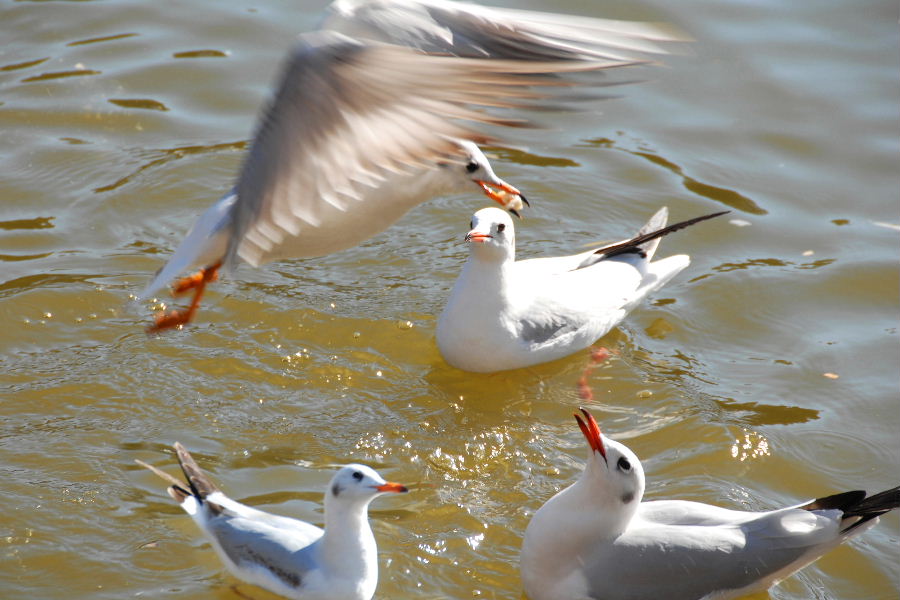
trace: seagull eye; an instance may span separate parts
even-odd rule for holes
[[[355,471],[352,475],[353,478],[358,481],[361,481],[363,477],[363,475],[361,472],[357,471]]]
[[[503,232],[505,229],[505,225],[504,223],[500,223],[499,225],[498,223],[497,229],[498,233],[501,232]]]
[[[631,465],[629,461],[624,457],[622,457],[618,460],[617,465],[618,469],[624,472],[631,470]]]
[[[479,169],[479,164],[475,161],[469,161],[466,165],[466,170],[468,173],[472,173]]]

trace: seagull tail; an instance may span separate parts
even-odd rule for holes
[[[138,299],[142,301],[147,299],[180,275],[193,267],[210,265],[218,261],[224,256],[227,243],[227,237],[230,231],[231,209],[237,196],[232,192],[222,198],[203,213],[169,260],[140,294]]]
[[[637,233],[636,238],[643,237],[665,228],[668,217],[668,211],[667,207],[661,207]],[[661,237],[655,237],[639,246],[646,256],[647,260],[651,260],[661,240]]]
[[[603,247],[594,252],[596,259],[590,262],[590,265],[599,260],[626,254],[640,254],[649,260],[655,252],[660,239],[664,236],[703,221],[729,213],[730,211],[721,211],[682,221],[666,226],[657,226],[665,224],[668,214],[666,207],[658,211],[641,229],[636,236],[628,240]],[[590,266],[584,264],[580,266]]]
[[[194,496],[188,485],[169,474],[156,467],[138,459],[134,459],[137,464],[150,470],[159,477],[168,482],[170,486],[167,490],[170,496],[180,504],[182,504],[189,498]]]
[[[211,494],[221,491],[203,471],[199,467],[190,454],[179,442],[175,442],[174,447],[179,463],[190,487],[193,496],[201,501]]]
[[[801,507],[806,510],[816,510],[837,509],[843,511],[841,534],[847,534],[868,522],[900,506],[900,485],[879,493],[867,496],[865,491],[857,490],[833,495],[817,499],[810,503]]]
[[[841,532],[845,533],[900,506],[900,485],[893,488],[867,497],[844,510],[844,518],[841,524],[848,524]]]
[[[206,497],[220,490],[199,467],[189,453],[180,443],[176,442],[174,448],[186,481],[182,481],[154,466],[136,459],[136,463],[148,469],[171,485],[166,490],[172,498],[187,512],[193,517],[197,517],[199,506],[206,505],[215,512],[220,512],[221,508],[210,502],[205,502]]]

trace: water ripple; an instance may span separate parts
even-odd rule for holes
[[[212,57],[210,58],[228,57],[228,53],[223,51],[211,49],[201,49],[199,50],[185,51],[173,53],[173,58],[203,58]]]
[[[757,215],[764,215],[769,213],[750,198],[734,190],[702,182],[684,172],[683,168],[672,161],[647,150],[631,150],[617,146],[615,141],[608,138],[597,138],[584,141],[588,145],[614,149],[649,161],[681,177],[683,185],[688,191],[741,211]]]
[[[49,57],[42,58],[8,65],[0,66],[0,71],[8,71],[24,69],[41,64],[45,62],[51,58]]]
[[[762,404],[758,402],[737,402],[732,399],[721,399],[715,398],[714,402],[722,410],[732,414],[730,418],[750,426],[775,425],[787,425],[808,422],[819,418],[820,411],[796,406],[772,405]]]
[[[109,184],[103,185],[93,189],[95,193],[109,192],[125,185],[144,172],[154,168],[191,155],[211,153],[227,150],[245,150],[247,141],[239,141],[208,145],[192,145],[151,151],[150,154],[154,154],[158,157],[146,162],[130,173]]]
[[[161,102],[151,99],[108,99],[109,103],[125,108],[131,108],[162,111],[168,111],[169,109],[166,105]]]
[[[29,230],[38,229],[47,229],[55,227],[52,222],[55,217],[35,217],[37,218],[0,221],[0,230],[16,230],[25,229]]]
[[[22,82],[34,82],[65,78],[86,76],[103,74],[101,71],[89,69],[75,69],[73,70],[43,73],[43,74],[23,79]]]
[[[137,33],[121,33],[123,34],[118,34],[75,41],[65,44],[68,46],[78,46],[117,40],[136,36],[140,35]]]

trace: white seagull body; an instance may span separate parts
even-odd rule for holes
[[[670,500],[641,502],[646,479],[637,456],[626,447],[602,435],[592,416],[582,408],[585,420],[575,415],[591,449],[583,473],[576,482],[553,497],[535,513],[525,532],[520,565],[525,592],[531,600],[644,600],[651,597],[672,600],[728,600],[766,589],[817,559],[836,546],[876,525],[879,515],[900,506],[900,487],[867,497],[864,491],[847,492],[776,510],[761,512],[730,510],[697,502]]]
[[[244,505],[225,496],[199,468],[186,450],[176,442],[175,449],[187,482],[183,482],[146,463],[138,462],[172,484],[167,491],[191,517],[209,539],[223,563],[238,578],[285,597],[298,600],[370,600],[376,590],[378,573],[376,543],[368,522],[367,510],[370,502],[380,494],[407,492],[406,487],[387,482],[368,466],[352,464],[341,468],[329,483],[325,498],[325,530],[300,520],[270,514]]]
[[[496,176],[476,144],[494,139],[472,129],[463,122],[505,126],[526,126],[523,119],[501,118],[484,110],[540,107],[550,92],[536,92],[530,88],[566,88],[565,75],[647,63],[640,54],[663,52],[654,42],[675,39],[673,33],[651,24],[614,22],[444,2],[397,0],[389,2],[336,2],[321,31],[302,35],[289,55],[273,98],[260,118],[252,144],[234,189],[204,213],[170,260],[140,295],[144,300],[190,268],[201,267],[204,271],[175,285],[175,294],[196,289],[189,311],[158,315],[153,331],[184,325],[193,317],[205,285],[216,278],[220,266],[246,262],[255,267],[276,259],[320,256],[357,245],[387,228],[414,206],[436,196],[479,189],[513,213],[526,204],[517,190]]]
[[[667,209],[660,209],[633,239],[570,256],[515,261],[515,235],[512,221],[501,209],[487,208],[475,213],[466,241],[470,243],[470,254],[451,292],[436,328],[437,345],[449,365],[468,371],[489,372],[519,368],[558,359],[588,347],[617,324],[646,296],[664,285],[689,264],[689,256],[678,255],[655,261],[651,260],[662,235],[723,213],[716,213],[666,227]]]

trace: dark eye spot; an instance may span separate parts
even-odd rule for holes
[[[361,472],[357,471],[355,471],[352,475],[353,478],[358,481],[361,481],[363,477],[363,475]]]
[[[468,228],[473,229],[474,227],[474,220],[473,220],[471,221],[470,222],[470,227]]]
[[[339,484],[336,483],[332,485],[331,491],[333,495],[333,496],[337,497],[340,493],[342,489]]]
[[[499,232],[503,232],[505,229],[505,225],[504,223],[500,223],[499,225],[498,223],[497,230]]]
[[[468,173],[472,173],[479,169],[479,164],[475,161],[469,161],[466,165],[466,169]]]
[[[617,465],[618,469],[625,472],[629,471],[631,469],[631,465],[629,461],[624,457],[622,457],[618,460]]]
[[[626,504],[630,503],[634,498],[634,494],[632,493],[626,493],[621,497],[622,503]]]

